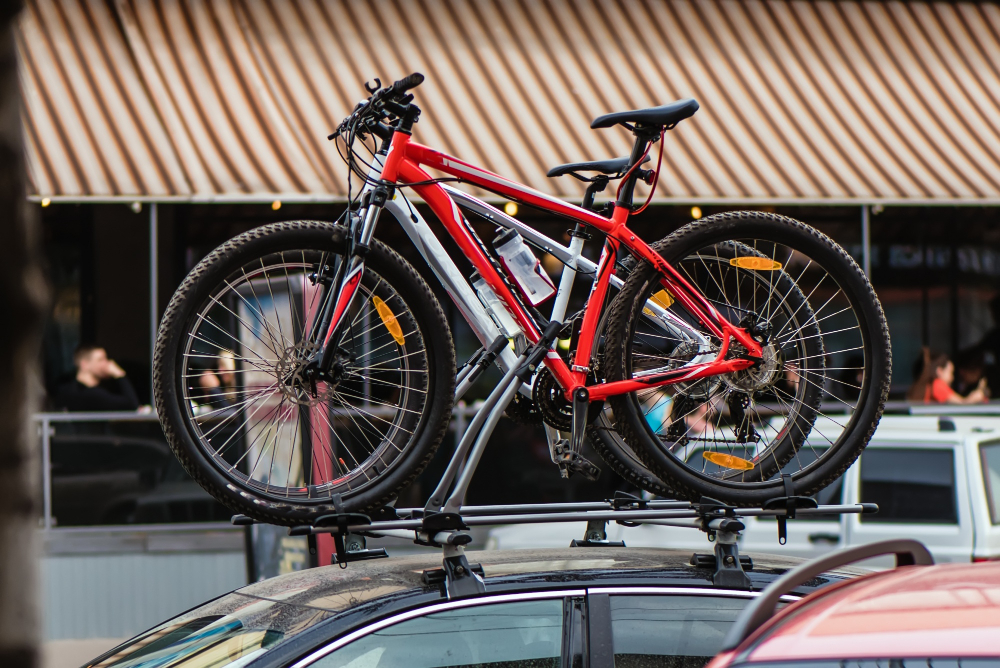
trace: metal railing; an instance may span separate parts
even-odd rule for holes
[[[42,507],[41,528],[47,531],[82,532],[139,531],[174,531],[192,529],[210,530],[231,527],[228,523],[217,522],[138,524],[117,524],[57,527],[53,521],[52,438],[56,435],[54,425],[72,423],[158,423],[156,413],[122,412],[37,413],[32,417],[37,426],[41,447]],[[922,416],[1000,416],[1000,402],[975,405],[927,405],[902,402],[889,402],[886,406],[886,414]],[[466,429],[469,419],[475,415],[482,402],[470,404],[460,401],[453,407],[451,429],[457,447]]]
[[[73,423],[89,424],[102,423],[158,423],[158,417],[152,412],[54,412],[38,413],[33,416],[41,446],[42,502],[42,515],[39,527],[46,531],[75,532],[164,531],[230,529],[230,524],[217,522],[138,524],[118,524],[58,527],[53,520],[52,438],[56,435],[55,425]],[[452,409],[452,420],[450,428],[454,433],[456,446],[464,433],[470,417],[474,416],[481,402],[470,404],[460,401]]]

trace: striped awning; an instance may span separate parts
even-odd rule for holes
[[[558,196],[578,198],[582,189],[572,179],[545,179],[546,170],[557,163],[625,155],[630,141],[624,130],[591,131],[588,123],[599,114],[695,97],[703,107],[667,135],[659,201],[1000,203],[1000,6],[993,3],[879,2],[580,0],[89,0],[29,0],[18,33],[32,189],[40,196],[67,198],[145,198],[167,200],[337,199],[346,196],[346,169],[326,136],[364,95],[362,83],[379,75],[384,83],[418,70],[428,79],[415,93],[423,111],[415,139]]]

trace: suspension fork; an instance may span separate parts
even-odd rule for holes
[[[372,187],[372,182],[380,179],[385,154],[381,151],[375,156],[366,186],[361,195],[363,203],[368,202],[357,217],[348,214],[349,223],[345,240],[343,260],[329,283],[324,285],[321,302],[323,311],[309,339],[320,345],[320,352],[313,360],[324,375],[332,369],[339,348],[350,325],[348,314],[364,275],[365,258],[370,248],[376,225],[387,200],[393,197],[393,185],[381,182]]]

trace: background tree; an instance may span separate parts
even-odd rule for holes
[[[36,469],[34,453],[37,440],[31,428],[31,414],[35,410],[40,386],[38,368],[40,342],[47,291],[41,268],[36,210],[26,200],[24,157],[20,116],[21,106],[14,29],[21,1],[0,0],[0,250],[0,422],[0,666],[7,668],[34,667],[38,662],[38,615],[36,533]]]

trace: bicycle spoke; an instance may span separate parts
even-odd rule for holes
[[[324,381],[313,387],[297,374],[317,348],[310,342],[310,332],[337,295],[317,282],[310,284],[309,273],[328,275],[327,264],[341,262],[341,257],[306,251],[279,252],[244,265],[221,282],[219,291],[208,298],[187,336],[188,345],[181,374],[185,400],[193,404],[191,420],[210,455],[224,462],[225,470],[263,493],[287,498],[318,498],[337,489],[348,491],[372,481],[402,453],[404,444],[411,441],[430,396],[425,383],[427,351],[403,300],[373,268],[365,271],[358,297],[349,309],[347,337],[341,345],[344,352],[334,384]],[[402,331],[403,343],[399,344],[372,302],[376,295],[391,307]],[[204,383],[213,373],[220,382]]]

